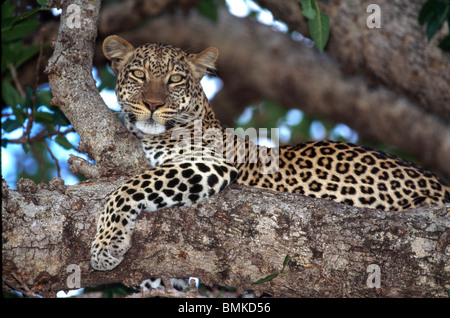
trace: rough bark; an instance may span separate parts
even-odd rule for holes
[[[142,280],[151,277],[198,277],[205,285],[237,286],[239,292],[254,290],[257,294],[266,293],[276,296],[284,295],[298,297],[446,297],[450,273],[448,247],[450,230],[449,225],[450,204],[445,207],[428,207],[397,213],[355,208],[323,200],[296,195],[282,194],[234,185],[210,199],[191,207],[166,209],[155,213],[144,213],[139,217],[131,248],[122,264],[110,272],[95,272],[89,265],[89,247],[95,232],[95,221],[102,209],[107,197],[124,179],[104,179],[66,187],[61,180],[55,179],[48,186],[35,184],[28,180],[21,180],[18,190],[10,190],[3,184],[2,207],[3,280],[13,281],[10,273],[17,273],[32,291],[48,296],[54,295],[58,290],[68,290],[67,280],[72,273],[68,268],[73,263],[81,268],[81,287],[123,281],[131,285],[139,285]],[[368,288],[367,283],[370,273],[366,271],[371,263],[380,267],[381,288]],[[258,284],[252,283],[269,275],[279,273],[286,255],[290,257],[284,273],[269,282]]]
[[[61,22],[53,54],[49,61],[46,71],[49,75],[49,84],[53,95],[52,104],[60,107],[75,129],[79,133],[81,141],[79,146],[79,150],[86,153],[97,163],[94,167],[87,162],[71,158],[73,172],[79,172],[89,177],[96,177],[107,174],[116,173],[130,173],[148,167],[139,141],[131,135],[108,108],[100,96],[92,75],[92,64],[100,7],[100,0],[92,3],[78,3],[81,9],[81,27],[70,27],[68,20],[73,12],[68,12],[67,7],[72,3],[64,2],[62,8]]]

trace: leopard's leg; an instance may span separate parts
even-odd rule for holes
[[[91,245],[91,266],[98,270],[110,270],[117,266],[122,260],[124,255],[131,246],[131,237],[135,227],[136,218],[142,210],[155,211],[165,207],[190,205],[219,192],[237,178],[237,171],[232,165],[225,163],[201,162],[184,162],[166,164],[137,176],[128,181],[111,195],[97,223],[97,231],[95,239]]]

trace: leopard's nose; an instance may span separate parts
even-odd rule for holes
[[[150,111],[153,112],[155,111],[166,103],[163,102],[161,101],[146,101],[144,100],[143,102]]]

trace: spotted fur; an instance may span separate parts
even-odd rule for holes
[[[177,48],[161,44],[146,44],[136,48],[118,36],[111,36],[104,40],[103,50],[117,76],[116,93],[124,114],[126,127],[141,140],[147,158],[153,168],[129,180],[111,195],[98,221],[96,237],[91,246],[91,264],[97,270],[110,270],[120,263],[131,244],[131,238],[137,217],[143,210],[154,211],[167,207],[191,205],[217,193],[233,182],[280,192],[301,193],[311,197],[337,201],[349,205],[395,211],[426,204],[440,204],[450,201],[449,187],[434,175],[412,164],[394,156],[369,148],[346,143],[326,141],[305,143],[298,145],[269,149],[255,145],[229,134],[215,117],[200,84],[200,80],[213,66],[219,52],[214,47],[197,54],[188,54]]]

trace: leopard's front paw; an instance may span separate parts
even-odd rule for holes
[[[115,257],[111,254],[109,250],[105,248],[101,248],[97,251],[91,252],[91,266],[95,269],[104,271],[111,270],[117,266],[123,260],[123,256],[119,257]]]
[[[130,246],[129,240],[118,241],[116,240],[96,240],[92,242],[91,249],[91,265],[94,269],[106,271],[111,270],[121,263],[124,257],[123,256],[128,250]]]

